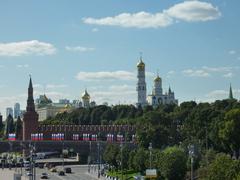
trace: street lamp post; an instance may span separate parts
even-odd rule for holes
[[[150,169],[152,169],[152,143],[149,143],[149,147],[150,157]]]
[[[100,178],[100,143],[98,141],[97,145],[98,149],[98,178]]]
[[[62,168],[64,171],[64,137],[62,140]]]
[[[189,145],[188,150],[189,148],[189,155],[191,159],[191,180],[195,179],[194,178],[194,167],[193,169],[194,161],[194,153],[195,153],[194,149],[195,149],[194,145]]]
[[[90,150],[88,158],[88,173],[90,173],[91,161],[91,156],[92,152],[91,141],[89,141],[89,148]]]
[[[121,179],[123,180],[123,147],[122,140],[120,145],[121,149]]]
[[[30,143],[29,145],[30,153],[30,163],[31,161],[30,166],[30,171],[31,175],[29,177],[30,180],[36,180],[36,172],[35,165],[35,161],[33,156],[35,151],[35,147]]]

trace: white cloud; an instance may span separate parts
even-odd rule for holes
[[[76,77],[78,80],[87,81],[91,81],[108,80],[134,80],[136,79],[136,75],[132,72],[126,71],[102,71],[98,72],[79,72]]]
[[[184,75],[192,77],[208,77],[211,75],[209,73],[203,70],[199,70],[187,69],[188,70],[184,70],[182,71]]]
[[[175,71],[173,70],[170,71],[166,74],[170,75],[175,74]]]
[[[125,91],[137,91],[135,89],[137,88],[134,86],[132,86],[125,84],[122,85],[113,85],[109,87],[109,90],[114,91],[122,91],[120,92]]]
[[[233,73],[231,72],[224,74],[223,77],[228,78],[232,78],[233,77]]]
[[[233,77],[233,72],[239,69],[239,67],[238,66],[232,67],[228,66],[218,67],[212,67],[204,66],[198,69],[187,69],[182,71],[183,74],[187,76],[194,77],[208,77],[212,75],[213,74],[217,74],[227,78]]]
[[[48,89],[52,89],[61,88],[65,88],[68,86],[65,84],[47,84],[46,87]]]
[[[33,88],[41,88],[44,87],[40,84],[33,84]]]
[[[170,17],[185,21],[189,22],[193,22],[204,21],[214,20],[220,17],[221,15],[221,14],[217,7],[215,7],[210,3],[206,2],[202,2],[197,0],[195,1],[185,1],[181,3],[175,5],[171,7],[167,10],[165,11]]]
[[[68,51],[77,52],[84,52],[93,51],[96,49],[94,48],[89,47],[77,46],[73,47],[67,46],[64,48]]]
[[[21,65],[17,65],[17,68],[28,68],[30,66],[27,64],[23,64]]]
[[[216,90],[212,91],[205,96],[210,97],[222,96],[226,96],[228,93],[228,91],[224,90]]]
[[[136,93],[135,86],[132,86],[124,84],[122,85],[113,85],[106,88],[90,92],[92,99],[93,100],[97,102],[97,104],[100,104],[104,102],[108,102],[110,104],[120,104],[118,103],[125,104],[135,104],[136,100]]]
[[[232,55],[236,54],[236,51],[235,50],[231,50],[228,52],[231,56]]]
[[[222,15],[216,6],[215,8],[211,3],[203,2],[197,0],[195,1],[187,1],[180,3],[174,5],[168,9],[162,11],[154,14],[142,11],[135,13],[122,13],[118,15],[111,17],[112,16],[101,18],[93,18],[91,17],[83,18],[83,22],[87,24],[103,25],[110,26],[130,27],[141,28],[159,28],[168,26],[174,23],[174,21],[179,20],[190,22],[206,21],[218,19]]]
[[[0,43],[0,56],[13,56],[11,57],[17,56],[36,55],[49,55],[54,54],[56,53],[56,49],[52,44],[44,42],[41,42],[37,40],[32,40],[30,41],[13,42],[7,43]]]
[[[234,69],[233,67],[212,67],[204,66],[201,68],[209,72],[228,72]],[[235,68],[237,68],[236,66]]]
[[[168,72],[167,73],[167,78],[171,78],[175,73],[175,72],[176,71],[172,70]]]
[[[165,14],[161,13],[159,13],[153,14],[142,11],[142,12],[135,13],[133,14],[127,13],[123,13],[113,17],[107,17],[99,19],[91,18],[92,17],[85,18],[83,19],[84,23],[91,24],[101,25],[116,26],[127,27],[146,28],[154,28],[165,27],[171,25],[173,22],[172,18],[171,18]]]
[[[93,27],[92,32],[98,32],[100,30],[98,28],[94,28]]]
[[[228,98],[229,92],[229,90],[214,90],[205,95],[208,99],[209,98],[216,100],[217,99],[224,99]],[[233,89],[233,93],[234,97],[239,96],[240,94],[240,89]]]
[[[150,72],[146,71],[146,76],[149,77],[155,77],[156,75],[152,72]],[[137,76],[136,74],[135,76]]]

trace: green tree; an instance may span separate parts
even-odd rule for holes
[[[230,180],[234,179],[238,176],[240,169],[240,164],[238,160],[235,160],[231,159],[231,157],[225,154],[221,153],[219,154],[217,154],[215,160],[209,165],[206,179],[211,180]]]
[[[5,135],[7,138],[9,133],[14,133],[14,129],[15,131],[14,126],[14,122],[13,117],[9,114],[7,118],[5,124],[6,122],[5,127]]]
[[[219,136],[222,140],[222,142],[225,146],[229,147],[232,151],[238,152],[238,151],[240,148],[240,136],[239,138],[240,130],[240,108],[236,109],[233,109],[227,112],[225,116],[224,120],[222,123],[222,125],[219,131]]]
[[[105,149],[103,156],[103,158],[105,161],[106,162],[112,166],[115,166],[113,167],[118,168],[118,164],[119,165],[117,161],[117,157],[119,153],[119,149],[118,145],[114,144],[108,144]]]
[[[4,125],[2,121],[2,115],[0,113],[0,138],[3,138],[4,134]]]
[[[173,147],[169,147],[164,150],[161,157],[160,156],[158,161],[159,163],[159,167],[161,175],[166,179],[170,180],[174,180],[178,179],[179,180],[184,179],[187,169],[186,162],[187,164],[187,157],[185,153],[182,149],[175,146]]]
[[[3,129],[4,125],[2,121],[2,115],[0,113],[0,131]]]
[[[140,146],[147,148],[150,142],[152,142],[156,148],[161,148],[168,145],[170,135],[171,123],[171,118],[170,120],[166,113],[162,112],[152,111],[145,113],[141,119],[140,117],[138,122],[137,120],[137,136]]]
[[[129,165],[128,162],[129,164],[129,159],[130,151],[129,149],[126,145],[122,147],[122,153],[120,148],[117,158],[117,161],[120,167],[121,163],[121,159],[122,161],[123,170],[124,169],[128,169]]]
[[[135,170],[142,173],[143,175],[145,171],[147,166],[146,165],[146,161],[148,156],[146,151],[142,148],[139,148],[136,152],[135,157],[134,155],[133,162],[134,170]]]
[[[15,126],[16,137],[18,140],[21,136],[22,128],[22,122],[20,116],[18,116]]]

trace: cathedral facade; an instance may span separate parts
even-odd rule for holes
[[[138,80],[136,89],[137,91],[137,106],[141,106],[143,107],[147,105],[152,105],[150,106],[157,107],[158,105],[165,104],[178,104],[178,100],[175,99],[175,95],[173,91],[172,91],[170,87],[169,88],[168,92],[164,93],[166,94],[163,93],[162,84],[162,80],[160,76],[158,74],[155,78],[154,81],[154,85],[152,91],[152,93],[147,96],[147,91],[145,77],[145,64],[142,59],[142,57],[140,57],[140,60],[138,64],[137,65],[137,78]]]

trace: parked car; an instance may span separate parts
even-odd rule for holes
[[[27,172],[27,176],[32,176],[32,173],[31,172]]]
[[[65,175],[64,171],[59,171],[58,174],[60,176],[64,176]]]
[[[70,167],[65,167],[64,170],[65,173],[72,173],[72,171]]]
[[[39,168],[43,169],[44,168],[44,164],[43,163],[39,163],[38,166]]]
[[[41,179],[48,179],[48,174],[47,173],[43,173],[42,172]]]

